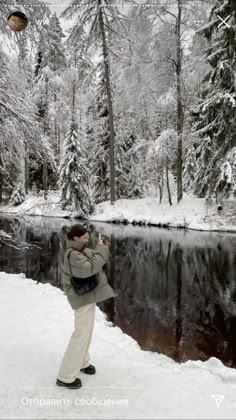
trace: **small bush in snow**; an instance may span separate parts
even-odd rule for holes
[[[11,196],[11,201],[15,206],[20,205],[23,201],[24,203],[25,197],[25,192],[24,188],[20,183],[13,192]]]

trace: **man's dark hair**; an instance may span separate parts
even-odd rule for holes
[[[78,237],[83,236],[86,232],[87,234],[88,230],[85,226],[80,224],[75,224],[77,225],[73,225],[67,234],[67,237],[69,240],[73,240],[75,236]]]

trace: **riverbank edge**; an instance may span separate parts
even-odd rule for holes
[[[60,218],[70,220],[81,220],[93,222],[103,222],[113,224],[149,227],[156,227],[166,229],[188,230],[198,231],[236,233],[236,201],[226,203],[223,212],[219,212],[216,205],[208,205],[205,199],[193,196],[185,195],[183,199],[180,203],[175,203],[171,206],[166,202],[160,204],[155,197],[149,197],[138,199],[119,199],[113,205],[108,201],[97,204],[93,213],[87,216],[77,213],[71,210],[61,210],[60,193],[56,191],[51,191],[46,200],[41,196],[28,195],[25,201],[18,206],[8,205],[0,207],[0,213],[1,217],[8,216],[21,218],[34,216],[52,218]]]
[[[163,224],[159,223],[157,224],[151,223],[137,222],[133,222],[119,221],[113,220],[115,221],[103,221],[102,222],[114,224],[121,224],[125,225],[130,224],[134,226],[139,225],[137,226],[148,227],[157,227],[163,229],[167,229],[184,230],[188,231],[188,230],[204,232],[219,232],[232,233],[236,234],[236,228],[235,226],[235,230],[228,228],[227,230],[223,229],[204,229],[187,227],[184,225],[179,225]],[[101,220],[92,219],[88,219],[89,221],[100,222],[101,222]]]
[[[127,226],[128,225],[146,227],[156,227],[160,229],[167,229],[191,231],[208,232],[231,233],[236,234],[236,226],[235,230],[226,227],[222,229],[216,229],[189,227],[183,224],[176,225],[169,223],[152,223],[148,222],[148,223],[141,221],[135,221],[131,222],[125,219],[123,220],[116,219],[112,220],[98,220],[96,219],[76,216],[66,216],[58,215],[54,216],[50,215],[21,214],[8,212],[2,212],[0,209],[0,216],[14,216],[20,219],[25,218],[22,216],[36,217],[53,218],[51,219],[60,218],[70,220],[78,220],[92,222],[99,222],[119,225],[123,225]]]

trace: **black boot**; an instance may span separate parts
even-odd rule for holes
[[[81,387],[82,385],[82,383],[80,379],[78,378],[76,378],[73,382],[69,383],[64,383],[66,382],[61,381],[58,379],[57,378],[56,383],[58,386],[62,386],[70,389],[77,389]]]
[[[87,374],[91,375],[96,373],[96,370],[94,366],[93,365],[89,365],[88,367],[80,369],[82,372]]]

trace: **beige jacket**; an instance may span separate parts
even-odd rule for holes
[[[110,298],[118,296],[117,292],[108,284],[107,278],[102,269],[109,257],[109,248],[105,245],[97,245],[95,249],[85,248],[87,246],[77,241],[69,240],[67,242],[67,247],[64,258],[63,275],[62,282],[64,291],[67,297],[69,303],[74,310],[79,309],[80,307],[90,303],[100,302]],[[73,276],[76,277],[85,278],[97,274],[99,283],[97,287],[90,292],[80,296],[76,294],[70,280],[71,279],[70,268]],[[69,268],[67,256],[72,249],[76,250],[70,253],[70,266]]]

